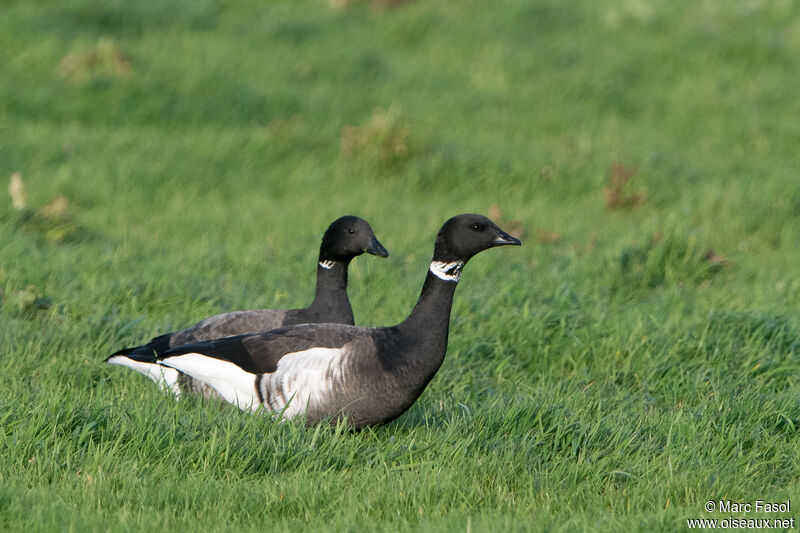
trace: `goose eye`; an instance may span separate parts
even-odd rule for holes
[[[481,229],[481,227],[478,223],[474,223],[472,226],[473,229],[476,230],[476,231]]]
[[[350,229],[348,230],[350,234],[354,234],[355,232],[355,230],[354,229]]]

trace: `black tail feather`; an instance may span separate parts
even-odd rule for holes
[[[125,356],[138,361],[147,362],[156,362],[159,356],[170,349],[169,343],[172,333],[168,333],[154,338],[147,344],[130,348],[125,348],[113,354],[104,360],[107,362],[111,358],[117,356]]]

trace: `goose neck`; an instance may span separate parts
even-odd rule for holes
[[[462,261],[458,264],[441,262],[433,260],[429,268],[419,298],[414,308],[406,320],[400,325],[400,329],[409,334],[426,337],[435,337],[444,338],[446,342],[453,296],[461,273]]]
[[[324,305],[329,306],[332,302],[341,301],[347,301],[347,283],[348,265],[340,261],[326,260],[320,259],[318,263],[316,288],[314,301],[311,306],[312,308]]]

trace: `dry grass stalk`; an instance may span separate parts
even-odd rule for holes
[[[116,78],[123,78],[129,76],[133,70],[131,64],[122,48],[113,39],[100,39],[95,46],[85,49],[73,51],[64,57],[60,62],[57,69],[59,76],[73,82],[82,82],[96,75],[106,75]]]
[[[646,189],[642,188],[634,189],[634,185],[638,171],[636,166],[626,166],[622,162],[618,161],[612,164],[609,170],[609,177],[604,192],[607,209],[630,209],[642,206],[646,203],[647,199]]]
[[[12,204],[15,210],[21,211],[27,207],[27,194],[20,172],[16,172],[11,175],[9,186],[9,193],[12,199]]]
[[[341,149],[344,156],[350,159],[356,159],[383,169],[390,169],[400,166],[411,158],[410,133],[404,122],[399,108],[392,106],[385,110],[376,109],[366,124],[362,126],[346,126],[342,129],[341,140]]]
[[[328,0],[329,5],[334,9],[341,11],[347,9],[359,6],[368,6],[376,10],[386,10],[399,7],[404,4],[409,3],[414,0]]]

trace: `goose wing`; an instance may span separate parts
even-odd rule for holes
[[[168,350],[156,358],[160,364],[182,372],[211,386],[227,401],[243,409],[254,410],[264,402],[263,392],[259,386],[262,377],[276,372],[281,361],[288,355],[293,355],[291,361],[292,375],[298,372],[302,375],[314,371],[316,367],[327,362],[319,360],[321,352],[331,355],[361,333],[362,328],[333,324],[307,324],[296,326],[291,326],[263,333],[230,337],[185,345]]]
[[[232,363],[249,373],[270,373],[275,371],[279,362],[285,355],[315,348],[340,348],[359,333],[360,328],[352,326],[333,324],[305,324],[294,326],[289,326],[262,333],[233,336],[179,346],[169,349],[156,358],[163,364],[169,364],[170,359],[190,353],[198,353],[204,356]]]
[[[286,310],[259,309],[258,310],[236,311],[219,314],[206,319],[189,328],[171,334],[169,341],[169,346],[174,347],[181,346],[186,344],[238,335],[252,334],[272,330],[282,326],[287,313]]]

